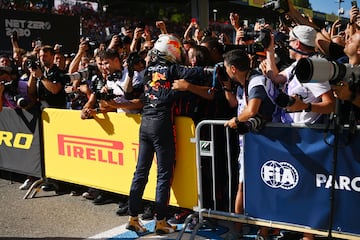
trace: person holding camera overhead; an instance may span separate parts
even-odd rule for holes
[[[317,32],[314,28],[304,25],[299,25],[290,30],[288,44],[289,52],[289,57],[295,61],[294,63],[280,72],[277,68],[274,53],[274,39],[272,35],[271,42],[269,46],[266,50],[267,57],[265,61],[261,66],[264,73],[276,84],[280,85],[284,94],[280,97],[276,99],[277,104],[283,108],[281,116],[281,122],[286,123],[318,123],[325,120],[321,117],[325,114],[329,114],[334,111],[335,101],[330,86],[329,82],[317,83],[301,83],[297,78],[295,71],[298,61],[303,58],[307,58],[316,54],[315,49],[316,45],[315,40]]]

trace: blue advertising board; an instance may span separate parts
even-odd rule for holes
[[[360,214],[360,209],[358,205],[360,201],[360,139],[358,135],[348,143],[348,131],[343,131],[339,136],[339,144],[334,147],[334,133],[325,134],[323,129],[319,129],[303,127],[276,127],[268,126],[260,132],[246,134],[244,151],[245,157],[245,214],[252,217],[272,221],[282,222],[305,226],[319,230],[328,230],[331,215],[333,218],[332,231],[355,234],[360,234],[360,226],[357,219]],[[333,214],[331,214],[331,192],[333,176],[335,180],[335,192]],[[336,160],[335,177],[333,172]]]

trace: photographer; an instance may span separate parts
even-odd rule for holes
[[[225,93],[230,105],[238,108],[237,116],[232,118],[225,123],[224,126],[236,129],[239,135],[240,152],[238,157],[239,167],[239,182],[238,189],[235,201],[235,213],[242,214],[243,212],[243,182],[244,178],[243,171],[244,162],[242,149],[243,141],[243,134],[244,134],[251,130],[261,129],[265,121],[272,121],[272,116],[276,106],[274,104],[268,95],[268,91],[270,88],[275,89],[275,87],[270,80],[266,78],[259,72],[252,70],[250,66],[250,59],[244,51],[240,50],[232,50],[224,54],[224,65],[227,73],[231,81],[223,82],[226,84]],[[233,84],[237,84],[236,93],[231,90]],[[241,224],[236,224],[237,230],[241,232]],[[250,121],[254,122],[249,125]]]
[[[66,102],[65,84],[71,82],[65,71],[59,69],[54,63],[54,58],[55,54],[54,49],[52,46],[47,45],[42,47],[39,52],[40,60],[40,65],[36,63],[29,67],[30,73],[30,77],[28,83],[29,90],[29,94],[32,98],[40,101],[43,108],[44,107],[50,107],[66,109]]]
[[[289,36],[289,55],[291,59],[296,60],[293,64],[280,72],[277,68],[274,55],[274,43],[273,36],[269,46],[266,50],[267,54],[266,64],[261,66],[263,71],[274,83],[282,86],[282,90],[286,97],[277,99],[277,104],[284,109],[281,116],[281,121],[284,123],[319,123],[323,114],[330,114],[334,109],[334,99],[329,82],[319,83],[301,83],[297,78],[295,74],[295,70],[297,63],[300,59],[309,57],[315,55],[315,40],[317,32],[314,28],[300,24],[291,30]]]
[[[127,99],[127,95],[130,91],[128,85],[132,86],[137,84],[132,82],[132,77],[131,79],[127,78],[127,74],[124,74],[122,63],[119,56],[117,51],[112,49],[108,49],[100,52],[99,51],[97,61],[100,60],[103,73],[106,75],[106,85],[102,86],[100,92],[98,88],[93,90],[97,91],[92,93],[92,97],[95,98],[98,103],[99,108],[95,109],[88,108],[87,106],[83,109],[83,113],[90,116],[101,112],[103,113],[111,111],[124,112],[138,112],[138,110],[142,108],[142,102],[138,99]]]
[[[11,75],[11,68],[4,66],[0,66],[0,110],[1,112],[3,107],[8,107],[13,109],[18,108],[22,108],[27,109],[31,107],[32,105],[29,100],[27,96],[27,83],[23,81],[12,80]]]

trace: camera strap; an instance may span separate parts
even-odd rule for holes
[[[300,50],[294,48],[289,45],[288,48],[291,50],[296,52],[297,53],[298,53],[302,55],[309,56],[309,57],[313,55],[314,55],[314,53],[304,52]]]

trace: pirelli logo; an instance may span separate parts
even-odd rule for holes
[[[123,150],[124,146],[123,142],[119,141],[114,141],[95,138],[91,138],[76,136],[58,134],[58,145],[59,155],[61,155],[69,157],[82,159],[101,162],[106,163],[118,165],[123,165]]]

